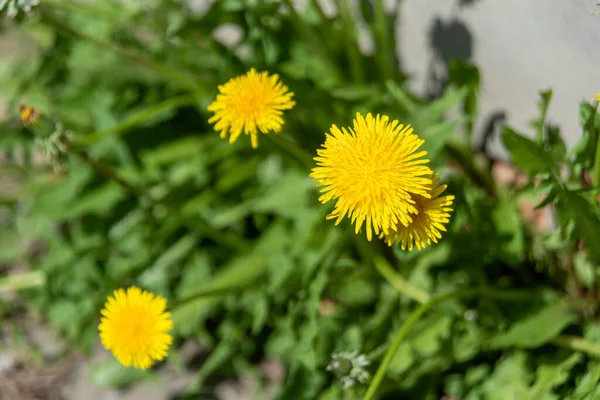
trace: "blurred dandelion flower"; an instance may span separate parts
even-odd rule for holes
[[[166,299],[135,287],[131,287],[126,290],[119,289],[114,292],[113,296],[109,296],[104,308],[101,312],[103,316],[99,328],[101,341],[105,348],[111,351],[120,363],[127,367],[131,366],[141,369],[146,369],[152,366],[155,361],[160,361],[164,359],[172,342],[172,338],[168,331],[172,329],[172,323],[169,312],[165,312]]]
[[[24,126],[32,125],[37,123],[39,119],[41,114],[40,110],[32,106],[26,105],[21,105],[19,108],[19,112],[21,120]]]
[[[388,235],[380,235],[381,238],[385,237],[385,241],[389,246],[402,242],[402,250],[408,249],[410,252],[416,244],[417,250],[420,250],[432,242],[437,243],[442,236],[440,231],[446,231],[444,224],[448,223],[452,204],[454,199],[453,195],[440,196],[446,189],[447,185],[438,186],[439,179],[435,173],[432,178],[432,183],[428,191],[428,198],[418,194],[410,194],[419,213],[411,216],[413,221],[407,226],[398,223]]]
[[[292,99],[293,94],[284,84],[280,82],[278,74],[270,75],[266,72],[257,72],[253,68],[246,74],[232,79],[223,85],[219,85],[219,93],[216,99],[207,109],[215,114],[209,119],[209,123],[215,123],[214,129],[219,132],[223,139],[230,133],[229,142],[234,143],[242,133],[250,135],[253,149],[258,147],[258,130],[265,134],[271,131],[279,134],[284,123],[282,110],[289,110],[296,104]]]
[[[429,197],[428,189],[431,185],[431,170],[425,165],[430,161],[420,157],[426,156],[426,151],[416,151],[425,142],[414,133],[410,125],[404,126],[396,120],[390,122],[387,116],[373,116],[369,113],[365,118],[358,112],[353,123],[354,129],[350,128],[341,130],[333,124],[322,149],[317,150],[318,156],[314,158],[318,163],[310,175],[322,187],[319,200],[323,203],[336,199],[334,210],[326,219],[336,219],[336,226],[347,215],[355,226],[355,232],[358,233],[365,222],[368,241],[372,240],[372,229],[377,236],[381,233],[387,234],[398,224],[408,226],[412,221],[412,216],[418,213],[413,196],[418,195]]]
[[[595,92],[595,94],[594,92],[595,96],[594,100],[599,101],[600,101],[600,92]]]

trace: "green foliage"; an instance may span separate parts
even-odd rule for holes
[[[541,92],[538,115],[528,136],[506,125],[501,136],[512,162],[527,178],[518,185],[504,186],[491,175],[492,159],[471,147],[481,75],[476,67],[456,60],[449,67],[449,85],[437,99],[425,100],[406,91],[394,57],[393,18],[377,0],[329,17],[311,0],[302,11],[288,8],[291,2],[225,0],[212,2],[207,10],[191,12],[184,1],[108,1],[96,2],[44,1],[27,15],[19,13],[16,23],[0,27],[16,46],[0,62],[0,83],[10,116],[0,123],[1,174],[0,189],[0,292],[20,292],[22,300],[75,348],[90,352],[98,345],[99,309],[114,289],[135,284],[166,297],[173,307],[174,343],[168,363],[196,372],[197,378],[186,394],[190,399],[211,391],[216,378],[259,374],[258,362],[269,357],[283,361],[287,371],[274,396],[283,399],[361,399],[368,389],[359,382],[345,391],[336,375],[326,370],[334,353],[355,350],[369,359],[372,380],[374,399],[438,399],[444,395],[462,399],[594,399],[600,377],[597,317],[600,221],[598,198],[600,174],[599,119],[595,104],[580,104],[582,138],[574,148],[567,150],[559,128],[545,120],[552,92]],[[325,217],[332,208],[318,203],[318,193],[307,169],[331,125],[349,126],[356,112],[384,114],[412,126],[423,139],[432,165],[455,198],[451,220],[441,243],[410,253],[356,237],[347,220],[337,226]],[[260,147],[253,151],[245,135],[231,145],[212,130],[207,107],[214,99],[219,85],[251,68],[277,73],[295,94],[296,107],[284,114],[285,126],[280,136],[260,136]],[[75,136],[62,172],[36,160],[33,139],[58,121]],[[139,381],[157,379],[153,373],[126,369],[113,360],[93,366],[92,381],[102,387],[123,387]],[[352,18],[363,18],[374,35],[377,51],[374,56],[360,54]],[[183,341],[196,341],[209,351],[201,365],[180,362],[178,348]],[[546,231],[535,228],[524,212],[524,203],[556,214],[555,226]],[[39,125],[23,127],[17,114],[20,103],[35,105],[44,116]],[[242,35],[236,43],[219,42],[214,33],[225,24],[237,25]],[[411,324],[386,365],[383,361],[398,331],[406,327]],[[416,303],[439,299],[443,300],[415,317]],[[10,321],[12,303],[0,300],[0,315]],[[374,263],[383,259],[393,270],[383,277]],[[523,291],[526,296],[496,296],[510,289]],[[15,265],[30,271],[13,271]]]

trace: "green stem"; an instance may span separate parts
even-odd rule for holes
[[[267,137],[278,146],[291,154],[305,167],[310,171],[315,165],[314,164],[311,155],[299,146],[298,144],[291,140],[278,134],[268,134]]]
[[[386,259],[374,252],[370,243],[365,241],[364,237],[353,235],[354,242],[360,254],[361,259],[366,263],[373,264],[380,273],[393,287],[406,296],[421,304],[429,301],[430,295],[426,292],[413,286],[390,266]]]
[[[384,377],[388,367],[398,348],[402,342],[406,337],[415,323],[419,320],[421,316],[435,306],[448,300],[460,298],[476,296],[477,295],[495,298],[500,300],[513,301],[531,297],[531,292],[527,291],[506,290],[506,291],[494,289],[489,287],[481,287],[483,288],[465,289],[443,294],[433,298],[428,302],[416,308],[400,328],[387,352],[367,390],[364,400],[368,400],[372,399]]]
[[[389,56],[389,52],[395,50],[390,48],[389,32],[388,32],[385,9],[383,0],[373,0],[374,12],[374,25],[373,29],[377,47],[377,59],[384,82],[393,78],[394,71]]]
[[[600,343],[593,342],[588,340],[584,338],[579,337],[570,335],[561,335],[549,341],[552,344],[569,349],[576,351],[580,351],[596,357],[600,357]]]
[[[189,303],[202,298],[213,297],[220,297],[234,292],[238,292],[251,286],[255,283],[254,282],[249,284],[218,288],[209,289],[200,291],[192,295],[175,302],[169,307],[169,311],[173,312],[175,310]]]
[[[600,133],[597,137],[596,147],[595,151],[594,170],[593,183],[596,188],[600,188]],[[594,119],[591,124],[592,129],[595,129],[595,120],[597,112],[598,102],[595,102],[594,105],[595,105],[594,114]]]
[[[342,21],[343,28],[345,35],[344,40],[352,77],[355,82],[363,82],[364,74],[363,75],[362,59],[358,45],[356,30],[356,22],[352,15],[350,2],[347,0],[336,0],[336,5]]]
[[[385,259],[380,256],[376,256],[373,261],[376,268],[389,283],[401,293],[421,304],[427,303],[430,299],[430,295],[426,292],[410,284],[405,278],[395,271]]]
[[[183,87],[191,91],[205,93],[205,89],[191,73],[176,68],[147,57],[130,49],[124,48],[110,42],[104,41],[77,30],[57,18],[49,12],[50,8],[39,7],[43,20],[67,34],[79,39],[87,41],[109,50],[123,57],[154,70],[169,80],[172,80],[178,83]]]
[[[484,189],[487,193],[489,195],[495,198],[500,197],[493,180],[490,175],[482,171],[473,162],[474,158],[470,151],[460,147],[461,146],[451,143],[446,143],[445,149],[450,156],[459,166],[468,177],[477,185]]]
[[[124,120],[107,129],[80,137],[75,138],[77,145],[88,145],[106,137],[120,134],[130,129],[140,125],[160,114],[175,110],[175,109],[196,103],[197,97],[190,95],[184,95],[170,98],[164,101],[134,113]]]

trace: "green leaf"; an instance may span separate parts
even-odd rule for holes
[[[502,139],[504,144],[511,156],[512,160],[516,167],[530,174],[548,173],[556,168],[554,162],[548,153],[538,145],[529,139],[517,133],[504,125],[502,135]]]
[[[574,267],[575,273],[578,280],[583,286],[589,289],[593,288],[595,284],[596,280],[596,270],[582,252],[577,252],[573,257]]]
[[[536,348],[548,342],[560,333],[575,320],[575,315],[567,309],[564,305],[559,303],[559,304],[550,305],[534,314],[526,317],[513,324],[507,332],[497,334],[489,343],[490,348],[495,349],[510,347],[527,348]]]
[[[474,126],[473,122],[477,114],[477,98],[480,87],[480,74],[478,68],[462,60],[454,60],[450,62],[449,81],[459,87],[466,87],[468,90],[463,103],[463,113],[471,118],[467,120],[466,126],[468,135],[472,137]]]
[[[417,113],[418,107],[418,103],[414,100],[401,88],[393,81],[386,81],[386,87],[388,91],[400,106],[404,108],[409,114],[413,115]]]
[[[530,388],[528,396],[529,399],[558,400],[560,399],[556,394],[552,393],[553,388],[565,382],[569,377],[569,375],[574,365],[582,359],[582,355],[578,353],[575,353],[563,361],[556,363],[545,363],[540,365],[537,369],[537,378],[535,384]]]
[[[427,151],[427,158],[435,162],[446,143],[448,139],[452,137],[456,132],[455,127],[466,121],[465,117],[460,119],[454,119],[438,123],[432,126],[424,128],[421,132],[417,133],[426,141],[420,149]]]
[[[582,400],[595,399],[600,392],[600,362],[594,361],[587,364],[587,370],[584,375],[577,379],[574,389],[568,399],[571,400]]]
[[[188,234],[168,248],[144,273],[139,279],[142,285],[147,288],[156,291],[162,292],[168,284],[169,276],[173,276],[173,268],[187,256],[196,246],[198,242],[198,237],[194,234]]]
[[[536,130],[536,143],[542,143],[543,138],[547,112],[552,95],[552,89],[548,90],[539,92],[540,98],[538,102],[539,118],[531,122],[531,126]]]
[[[449,88],[444,91],[442,96],[438,99],[431,103],[427,109],[427,115],[428,119],[436,121],[444,117],[447,112],[453,109],[464,99],[468,92],[468,88],[463,88],[457,89],[453,88]]]
[[[93,366],[90,376],[91,381],[97,386],[103,388],[123,388],[137,382],[150,380],[158,383],[158,379],[150,369],[146,370],[142,370],[121,365],[116,359],[112,358],[101,364]]]
[[[527,398],[528,380],[531,374],[526,365],[527,356],[524,352],[516,352],[502,358],[495,368],[492,374],[483,384],[480,389],[478,388],[477,392],[481,391],[481,395],[470,398],[484,398],[487,400],[533,400]]]
[[[355,101],[367,99],[371,97],[378,96],[382,95],[378,90],[370,86],[362,84],[348,84],[341,87],[335,89],[331,91],[331,95],[336,98],[342,99],[344,100]]]
[[[597,241],[600,236],[600,220],[597,214],[592,208],[591,203],[576,193],[569,191],[563,191],[559,203],[562,210],[572,217],[575,222],[575,230],[580,237],[584,239],[590,261],[597,265],[600,264],[600,246],[597,245]]]
[[[553,159],[557,161],[561,161],[565,159],[567,152],[566,146],[560,134],[560,128],[554,125],[547,125],[546,130],[546,147]]]
[[[503,242],[503,249],[506,253],[506,256],[510,256],[512,263],[517,264],[525,250],[525,235],[520,214],[517,205],[516,199],[505,199],[499,202],[492,212],[492,218],[498,233],[506,238]]]
[[[112,210],[119,202],[125,198],[127,194],[121,186],[113,182],[109,182],[79,198],[73,208],[66,208],[65,218],[72,218],[83,215],[92,214],[102,216],[109,215]]]
[[[597,105],[593,105],[583,101],[580,105],[580,124],[583,130],[581,138],[569,152],[568,157],[573,159],[576,164],[580,164],[584,168],[591,168],[594,163],[594,159],[596,144],[599,138],[600,130],[600,117],[597,112]]]
[[[376,287],[374,283],[363,280],[357,280],[342,285],[335,295],[344,305],[351,307],[357,307],[363,305],[367,305],[374,301],[377,297]]]

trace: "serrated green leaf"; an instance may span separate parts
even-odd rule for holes
[[[531,126],[536,130],[536,139],[537,143],[542,143],[543,138],[547,112],[551,98],[553,93],[551,89],[544,91],[539,91],[540,98],[538,102],[539,118],[531,122]]]
[[[567,152],[566,146],[560,134],[560,127],[550,124],[546,126],[546,146],[549,152],[553,159],[557,161],[561,161],[565,159]]]
[[[578,280],[584,287],[590,289],[595,286],[596,278],[596,269],[587,259],[583,253],[579,252],[573,256],[574,270]]]
[[[352,85],[346,85],[342,87],[335,89],[331,91],[331,96],[341,99],[353,101],[362,100],[375,96],[381,96],[381,93],[376,89],[370,86],[362,84],[356,84]]]
[[[502,139],[505,146],[511,156],[511,158],[516,167],[530,174],[546,173],[550,172],[556,167],[552,159],[545,150],[529,139],[519,134],[504,125],[502,133]]]
[[[416,114],[418,107],[418,103],[411,98],[408,94],[393,81],[386,81],[386,87],[388,91],[400,106],[404,108],[410,115]]]
[[[554,203],[558,196],[559,191],[555,188],[553,187],[543,200],[538,204],[536,205],[534,209],[537,210],[541,209],[553,203]]]
[[[574,389],[568,398],[568,400],[585,400],[597,398],[600,394],[600,361],[589,362],[587,366],[587,370],[584,375],[577,379]]]
[[[65,218],[72,218],[89,214],[104,216],[108,215],[117,204],[126,197],[127,193],[123,188],[116,183],[112,182],[109,182],[79,198],[75,203],[74,207],[65,209],[66,213]]]
[[[562,362],[554,363],[544,363],[537,368],[537,378],[534,385],[529,390],[528,398],[532,399],[549,400],[559,400],[560,398],[556,394],[552,393],[553,388],[563,383],[569,378],[569,374],[574,365],[582,359],[582,355],[578,353],[575,353]]]
[[[507,332],[498,334],[489,341],[489,348],[496,349],[509,347],[528,348],[536,348],[548,342],[559,334],[569,325],[575,320],[575,316],[564,304],[558,304],[550,305],[534,314],[526,316],[513,324]]]
[[[444,117],[447,112],[455,108],[464,99],[467,94],[469,89],[465,87],[457,89],[455,88],[449,88],[445,90],[442,96],[438,99],[431,103],[427,109],[427,115],[430,120],[438,120]]]
[[[575,220],[574,229],[584,241],[588,252],[589,259],[596,264],[600,264],[600,247],[596,243],[599,236],[600,238],[600,219],[587,200],[575,193],[570,191],[563,191],[561,194],[561,199],[559,203],[560,207]]]

